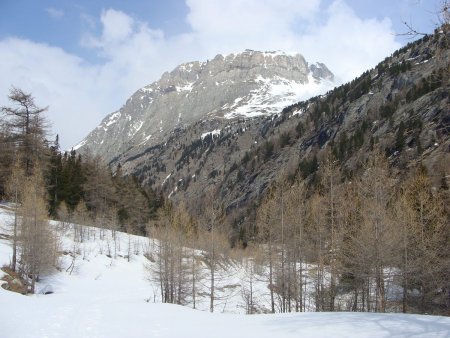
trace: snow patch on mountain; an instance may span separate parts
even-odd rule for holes
[[[332,81],[326,80],[318,81],[310,72],[307,83],[302,83],[284,78],[279,77],[269,78],[259,76],[254,80],[262,86],[252,91],[244,97],[237,98],[231,107],[229,112],[223,116],[228,119],[239,117],[244,117],[249,118],[262,115],[268,115],[280,113],[284,107],[291,105],[302,100],[306,100],[312,96],[324,93],[332,89],[335,85]]]
[[[179,92],[186,91],[191,92],[194,85],[194,82],[189,82],[191,83],[188,83],[183,86],[176,86],[176,90]]]
[[[247,50],[241,53],[226,55],[217,55],[214,59],[203,62],[194,61],[182,64],[169,73],[164,73],[159,80],[140,89],[130,97],[120,110],[111,114],[76,147],[81,153],[88,148],[95,155],[99,155],[108,162],[123,156],[130,156],[158,143],[163,144],[176,128],[192,124],[207,118],[231,118],[242,117],[249,118],[261,115],[279,114],[283,108],[296,102],[325,92],[334,86],[332,73],[321,63],[310,64],[299,54],[288,54],[280,51],[264,52]]]
[[[215,129],[215,130],[203,133],[201,136],[201,140],[202,140],[209,135],[213,136],[212,137],[220,135],[221,131],[219,129]]]

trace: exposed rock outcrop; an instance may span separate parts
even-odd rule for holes
[[[221,118],[250,117],[278,113],[286,106],[316,94],[324,92],[332,87],[333,75],[323,63],[308,64],[300,54],[290,55],[279,52],[260,52],[247,50],[242,53],[224,56],[218,55],[213,59],[206,62],[193,62],[182,64],[169,73],[164,73],[160,80],[140,89],[130,97],[121,109],[107,116],[98,127],[89,134],[75,149],[82,152],[89,148],[93,154],[97,154],[109,162],[119,157],[130,156],[150,147],[165,141],[172,131],[178,127],[183,127],[204,119],[215,117]]]

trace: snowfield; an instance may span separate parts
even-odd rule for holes
[[[231,108],[224,116],[227,119],[239,117],[251,118],[257,116],[278,114],[286,107],[293,104],[310,98],[314,96],[323,94],[335,87],[337,85],[333,81],[322,79],[319,81],[313,77],[312,73],[308,73],[308,82],[302,83],[276,76],[272,79],[259,76],[254,81],[260,84],[260,87],[252,91],[244,97],[237,98],[230,108],[227,104],[221,109]]]
[[[450,318],[446,317],[413,315],[339,312],[329,313],[304,313],[243,315],[241,292],[231,291],[223,302],[218,301],[215,314],[176,305],[159,303],[159,294],[145,266],[150,263],[142,254],[151,247],[151,242],[146,238],[119,233],[115,245],[110,236],[100,241],[98,229],[90,228],[89,240],[79,243],[73,241],[73,226],[52,222],[61,234],[62,247],[65,252],[60,261],[60,271],[38,282],[37,290],[54,290],[50,295],[39,294],[26,296],[0,289],[0,338],[53,337],[131,337],[259,337],[411,337],[450,337]],[[0,266],[9,264],[12,250],[8,241],[0,237]],[[0,234],[5,234],[10,216],[6,210],[0,208]],[[208,297],[198,302],[198,308],[208,310]],[[227,282],[232,286],[237,281],[235,272]],[[130,262],[127,257],[129,244],[133,246]],[[71,251],[77,253],[74,261]]]

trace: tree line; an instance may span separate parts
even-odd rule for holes
[[[445,176],[438,187],[421,164],[403,177],[391,167],[383,151],[376,149],[365,157],[359,174],[349,177],[342,172],[339,156],[328,147],[314,154],[312,170],[300,170],[295,176],[282,172],[253,210],[253,216],[243,221],[230,221],[231,215],[226,215],[214,189],[195,201],[190,201],[190,209],[183,204],[173,205],[148,188],[144,189],[131,177],[124,177],[120,165],[114,174],[99,159],[87,154],[81,156],[74,151],[61,153],[57,140],[48,143],[43,109],[36,106],[31,95],[13,87],[9,97],[14,107],[3,107],[0,140],[0,193],[12,201],[13,217],[9,225],[13,254],[10,267],[21,274],[30,292],[34,292],[36,280],[55,266],[60,252],[58,241],[48,222],[49,217],[75,223],[75,240],[82,242],[91,235],[84,225],[95,225],[99,228],[149,234],[156,249],[148,252],[148,258],[155,263],[149,270],[152,282],[157,284],[164,302],[195,305],[200,283],[207,275],[211,312],[216,308],[219,271],[224,271],[238,259],[245,263],[245,278],[242,287],[248,314],[260,310],[253,286],[256,279],[266,281],[269,294],[269,312],[306,311],[312,307],[317,311],[392,311],[448,314],[450,306],[449,201],[449,189]]]
[[[245,275],[241,282],[242,293],[246,303],[247,313],[267,312],[335,311],[426,313],[447,314],[450,308],[449,288],[450,272],[448,189],[446,180],[439,186],[432,184],[426,169],[420,166],[406,177],[399,177],[381,150],[372,152],[362,164],[361,175],[349,179],[343,175],[339,161],[328,147],[317,154],[317,172],[306,178],[299,174],[296,180],[283,174],[273,183],[257,207],[252,225],[246,225],[246,242],[231,248],[230,241],[236,229],[225,225],[230,223],[213,193],[205,194],[200,205],[204,206],[195,220],[184,206],[166,205],[150,227],[149,233],[152,240],[157,239],[154,250],[149,259],[155,263],[150,270],[151,279],[161,292],[161,301],[195,306],[200,280],[209,280],[207,287],[212,312],[217,295],[215,288],[218,272],[237,265],[245,268]],[[266,282],[270,302],[264,304],[258,297],[254,286],[257,280]]]
[[[269,281],[273,291],[271,308],[273,313],[276,307],[275,300],[279,299],[277,308],[283,312],[305,309],[304,298],[305,267],[314,272],[314,301],[316,311],[372,311],[381,312],[392,311],[430,313],[449,313],[449,291],[450,251],[448,247],[450,237],[448,205],[448,187],[444,181],[440,187],[433,186],[424,168],[419,166],[415,173],[403,180],[394,175],[385,156],[379,151],[371,154],[363,165],[363,175],[349,180],[344,179],[337,159],[327,150],[320,161],[318,174],[318,187],[311,190],[306,181],[293,182],[281,181],[273,187],[258,209],[256,236],[260,242],[267,244],[264,250],[269,266]],[[314,264],[313,271],[309,264]]]
[[[56,265],[59,249],[58,242],[49,225],[48,218],[77,222],[86,225],[93,225],[136,233],[144,233],[147,221],[153,218],[163,199],[150,188],[143,189],[133,177],[124,177],[119,166],[114,174],[99,158],[88,154],[80,155],[73,150],[64,153],[59,149],[58,135],[53,143],[48,140],[49,125],[44,114],[47,108],[38,107],[33,96],[18,88],[12,87],[9,94],[10,106],[1,107],[0,124],[0,200],[11,200],[14,213],[12,224],[8,224],[13,250],[10,266],[11,270],[19,273],[26,284],[25,292],[35,292],[35,283],[40,277]],[[84,232],[79,231],[82,241]]]

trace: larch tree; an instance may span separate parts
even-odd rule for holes
[[[197,224],[187,210],[183,203],[180,208],[181,210],[181,214],[184,226],[184,231],[185,241],[187,245],[186,259],[187,259],[189,267],[188,268],[188,273],[190,280],[190,294],[192,301],[192,307],[195,309],[197,305],[197,290],[199,282],[202,277],[201,272],[201,261],[198,252],[197,248],[198,244],[198,237],[199,237]]]
[[[155,243],[156,251],[155,253],[156,257],[155,261],[156,266],[147,265],[151,281],[157,284],[160,290],[161,296],[161,301],[164,303],[172,303],[173,299],[170,297],[173,286],[170,285],[171,278],[170,277],[172,258],[171,246],[170,219],[172,211],[172,206],[169,204],[165,204],[158,212],[158,219],[152,222],[148,229],[149,239]]]
[[[295,303],[295,312],[304,311],[305,305],[305,299],[304,288],[306,285],[304,278],[306,258],[306,249],[307,243],[305,234],[306,214],[306,189],[303,182],[295,182],[293,186],[288,190],[286,198],[286,212],[285,217],[288,228],[288,247],[290,267],[289,290],[289,311],[291,311],[290,304],[292,297]]]
[[[339,202],[341,201],[339,197],[340,193],[339,192],[341,177],[337,159],[336,160],[329,149],[325,155],[326,157],[320,166],[321,182],[321,194],[324,198],[324,209],[326,213],[327,220],[326,221],[329,232],[328,257],[327,262],[330,268],[329,299],[329,310],[334,312],[336,293],[337,275],[339,259],[340,237],[340,223],[338,209],[340,209]]]
[[[86,232],[86,226],[93,224],[92,218],[85,202],[82,199],[77,205],[75,209],[72,214],[71,219],[74,223],[74,241],[84,242],[86,238],[89,234],[89,232]]]
[[[0,198],[8,193],[6,187],[8,178],[10,177],[11,167],[14,162],[14,158],[17,158],[15,151],[14,144],[12,140],[12,137],[9,126],[7,124],[5,119],[0,114]]]
[[[367,164],[366,169],[359,184],[359,191],[361,195],[362,218],[361,233],[361,243],[365,248],[366,254],[370,255],[370,261],[372,266],[376,286],[375,289],[375,310],[378,312],[386,312],[386,287],[385,283],[386,275],[386,269],[393,266],[394,262],[394,244],[395,236],[393,235],[397,230],[392,221],[389,207],[392,197],[394,183],[389,174],[389,168],[387,160],[381,152],[376,152],[369,160]]]
[[[449,254],[448,244],[450,228],[443,201],[437,190],[433,189],[428,176],[423,169],[420,169],[406,184],[406,200],[407,206],[410,211],[410,231],[413,235],[409,252],[408,259],[412,268],[410,281],[419,289],[420,293],[419,311],[424,313],[430,310],[433,300],[436,295],[437,290],[445,290],[448,286],[450,252]]]
[[[9,126],[14,138],[14,142],[22,157],[25,169],[27,175],[31,175],[33,162],[37,158],[42,157],[46,132],[48,125],[43,115],[48,108],[41,108],[36,105],[34,97],[30,94],[18,88],[12,87],[8,97],[13,105],[12,107],[2,107],[1,110],[6,117]]]
[[[243,268],[243,272],[241,282],[242,287],[241,294],[244,301],[245,302],[246,314],[252,314],[256,313],[256,311],[258,300],[255,294],[255,287],[254,285],[257,279],[256,268],[257,263],[260,259],[259,260],[260,251],[258,246],[248,246],[245,250],[240,250],[240,261]]]
[[[204,249],[204,260],[209,269],[210,275],[210,312],[214,312],[214,307],[216,298],[215,295],[217,265],[220,258],[220,249],[221,245],[220,241],[222,237],[217,227],[221,211],[216,199],[214,197],[214,189],[212,188],[204,195],[204,208],[200,226],[202,230],[200,234]]]
[[[370,274],[368,270],[369,265],[368,260],[368,256],[365,252],[365,248],[360,240],[361,227],[362,221],[361,201],[358,189],[358,185],[353,182],[346,182],[343,187],[342,202],[338,211],[342,227],[341,263],[340,267],[341,271],[341,285],[348,290],[354,293],[347,310],[352,311],[365,311],[369,309],[366,306],[370,297],[369,284]]]
[[[45,188],[42,176],[39,167],[35,166],[33,174],[27,178],[25,185],[21,208],[20,212],[21,216],[19,243],[20,253],[20,270],[29,284],[31,293],[35,293],[35,284],[41,276],[50,272],[57,265],[58,251],[58,243],[54,233],[50,228],[48,219]]]
[[[401,270],[402,289],[402,312],[407,314],[409,303],[408,291],[412,288],[412,276],[414,275],[415,263],[413,259],[414,255],[414,239],[417,234],[416,233],[414,225],[414,211],[410,202],[407,189],[403,188],[400,188],[396,195],[396,197],[392,207],[393,218],[398,228],[400,237],[397,239],[398,243],[396,255],[398,260],[398,265]]]
[[[187,238],[191,226],[190,217],[186,209],[185,205],[182,203],[173,209],[173,214],[171,218],[171,226],[173,249],[173,262],[174,266],[171,283],[174,285],[175,291],[174,303],[179,304],[186,304],[188,295],[191,290],[190,278],[188,277],[188,273],[192,271],[192,266],[188,260],[189,255],[187,247],[186,247],[188,243]]]
[[[306,225],[308,237],[309,246],[308,250],[310,259],[316,264],[314,282],[315,290],[315,306],[317,312],[326,310],[326,286],[325,281],[326,248],[328,240],[327,223],[327,218],[324,212],[324,198],[318,193],[314,193],[308,200],[306,217],[307,221]]]
[[[7,181],[6,188],[7,195],[13,203],[14,213],[14,218],[12,226],[12,246],[13,252],[12,254],[11,269],[16,272],[17,262],[17,253],[18,243],[19,229],[20,205],[22,201],[24,194],[24,187],[26,176],[24,171],[18,158],[17,157],[12,167],[12,169]]]
[[[158,220],[154,221],[152,225],[149,229],[149,234],[156,242],[156,267],[150,269],[154,276],[153,281],[157,283],[161,291],[161,296],[162,302],[169,303],[174,303],[183,305],[187,303],[187,299],[191,290],[195,293],[196,273],[196,268],[192,266],[193,262],[190,261],[191,255],[186,247],[192,223],[189,215],[183,205],[176,207],[168,203],[160,210]],[[192,281],[189,277],[189,273],[193,273]],[[191,281],[194,285],[191,289]],[[195,294],[193,297],[195,303]]]
[[[277,260],[276,247],[276,233],[273,221],[273,212],[275,209],[275,205],[273,197],[273,192],[269,190],[258,209],[256,222],[258,231],[257,236],[258,242],[260,242],[264,247],[262,255],[263,255],[268,266],[268,286],[270,293],[270,308],[272,313],[275,313],[275,265]]]

